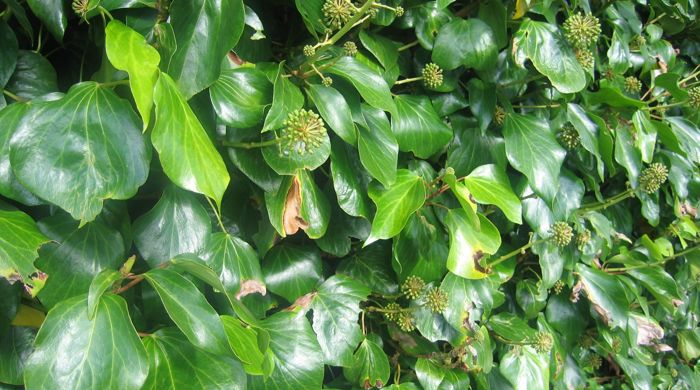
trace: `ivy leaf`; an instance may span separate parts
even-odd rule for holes
[[[176,272],[165,269],[152,269],[143,275],[154,289],[160,298],[169,316],[190,342],[196,346],[214,354],[225,355],[230,355],[231,352],[222,323],[217,313],[209,304],[204,296],[193,283]]]
[[[169,9],[170,20],[175,36],[177,47],[168,65],[167,73],[173,77],[185,100],[189,100],[192,96],[206,88],[216,81],[219,76],[220,70],[219,65],[226,55],[238,42],[245,25],[245,14],[242,0],[194,0],[183,2],[175,2]]]
[[[401,151],[410,151],[420,158],[427,158],[440,151],[452,140],[452,132],[437,115],[430,100],[425,96],[398,95],[394,100],[396,104],[398,114],[392,122],[392,130],[398,142]]]
[[[513,222],[518,224],[522,224],[522,208],[520,200],[512,191],[507,175],[499,168],[493,164],[487,164],[476,168],[468,175],[464,182],[467,188],[477,202],[484,204],[493,204],[500,208],[508,219]]]
[[[265,200],[271,224],[282,237],[295,234],[300,229],[304,230],[310,238],[317,239],[323,236],[327,230],[330,217],[330,204],[325,196],[316,185],[310,173],[306,171],[300,171],[297,175],[285,177],[276,192],[265,192]]]
[[[105,47],[107,56],[114,67],[120,70],[126,71],[129,75],[129,83],[138,109],[143,121],[144,132],[148,126],[153,105],[153,90],[158,77],[158,66],[160,62],[160,56],[157,50],[148,44],[143,36],[117,20],[112,20],[105,29]]]
[[[62,42],[64,33],[67,26],[67,19],[64,6],[65,2],[61,0],[28,0],[27,2],[34,15],[45,25],[47,29],[58,42]]]
[[[186,388],[195,386],[202,389],[213,388],[246,389],[246,377],[240,363],[229,357],[218,356],[195,347],[188,340],[180,331],[174,328],[163,328],[144,338],[143,343],[148,357],[149,371],[143,389]]]
[[[440,29],[435,41],[432,56],[433,61],[447,70],[455,69],[461,65],[478,70],[485,70],[496,65],[498,49],[493,31],[489,26],[480,19],[471,18],[467,20],[457,19],[446,24]]]
[[[46,279],[45,275],[41,277],[41,271],[34,267],[34,262],[38,255],[37,251],[41,245],[50,240],[40,232],[32,218],[20,211],[10,211],[0,209],[0,231],[4,232],[0,237],[0,276],[12,282],[18,280],[25,284],[32,296],[36,296],[43,286]]]
[[[546,122],[531,116],[509,113],[506,118],[504,126],[504,132],[507,158],[514,168],[525,174],[532,189],[550,205],[557,193],[559,172],[566,154],[565,150],[559,145]]]
[[[17,63],[18,45],[17,39],[12,29],[4,21],[0,23],[0,53],[2,54],[0,57],[0,87],[4,88],[14,71]],[[4,104],[0,104],[1,107]]]
[[[254,126],[264,119],[264,109],[272,102],[272,85],[262,72],[253,68],[241,67],[239,68],[223,70],[217,81],[209,89],[211,100],[218,116],[226,125],[236,128],[245,128]]]
[[[288,78],[284,77],[284,68],[285,62],[280,62],[276,75],[274,79],[273,98],[271,106],[263,124],[262,132],[281,128],[288,114],[293,111],[302,108],[304,102],[304,98],[298,87],[291,82]]]
[[[399,289],[395,276],[389,264],[391,253],[386,242],[381,241],[363,248],[358,252],[344,259],[337,268],[337,272],[351,277],[357,280],[361,280],[373,290],[386,295],[393,295],[397,293]]]
[[[346,213],[353,216],[362,217],[369,219],[371,210],[370,201],[367,195],[367,188],[368,184],[371,179],[362,166],[357,151],[350,146],[339,142],[333,142],[333,146],[331,150],[331,162],[330,167],[333,180],[333,185],[340,208]]]
[[[602,159],[599,147],[599,131],[605,131],[599,127],[600,124],[596,121],[594,122],[586,113],[582,107],[574,103],[569,103],[567,106],[567,117],[578,133],[580,140],[582,146],[596,158],[598,170],[598,174],[602,181],[604,177],[604,169],[605,165]]]
[[[325,31],[326,27],[323,22],[323,18],[322,7],[324,3],[324,0],[295,0],[295,4],[304,21],[304,23],[311,34],[315,37],[319,34],[321,34]]]
[[[87,301],[88,311],[88,317],[90,320],[94,319],[97,308],[101,298],[116,282],[122,279],[122,276],[120,272],[112,269],[104,269],[94,277],[89,286]]]
[[[433,389],[456,390],[469,388],[469,377],[467,373],[453,369],[449,369],[432,360],[424,358],[419,358],[416,363],[415,369],[418,380],[423,387],[427,389]]]
[[[221,317],[230,344],[235,354],[241,361],[246,372],[252,375],[264,375],[269,376],[274,368],[272,365],[271,355],[263,353],[260,349],[257,331],[251,327],[246,325],[238,319],[228,316]]]
[[[320,254],[314,247],[305,246],[277,245],[266,254],[263,264],[263,271],[267,288],[272,292],[283,297],[289,302],[293,302],[302,295],[312,292],[323,279]]]
[[[270,333],[270,342],[269,347],[275,367],[270,377],[266,380],[259,376],[250,377],[250,388],[255,390],[260,389],[290,390],[305,389],[322,389],[323,376],[323,355],[311,327],[303,314],[290,311],[281,311],[261,321],[261,328]]]
[[[258,292],[264,296],[266,291],[258,257],[255,251],[247,242],[226,233],[214,233],[208,237],[205,244],[200,253],[202,259],[206,261],[219,276],[227,292],[234,295],[238,298],[253,292]]]
[[[346,142],[353,145],[357,143],[357,133],[352,120],[352,114],[349,106],[346,100],[336,89],[315,84],[309,84],[307,91],[308,95],[315,105],[322,117],[331,129],[342,139]]]
[[[156,109],[156,122],[151,137],[154,148],[158,151],[162,167],[167,176],[176,184],[182,188],[205,195],[216,201],[219,206],[230,179],[224,161],[212,143],[207,133],[182,95],[178,90],[174,82],[167,74],[161,73],[155,88],[154,96]]]
[[[628,304],[624,288],[618,277],[606,273],[586,266],[582,264],[576,264],[576,270],[580,276],[580,281],[593,308],[600,316],[605,324],[610,325],[612,328],[619,327],[626,330],[628,315]]]
[[[478,214],[480,227],[476,226],[461,208],[448,211],[445,222],[450,234],[450,248],[447,260],[447,267],[449,271],[464,278],[471,279],[481,279],[488,276],[480,262],[489,255],[496,253],[501,244],[500,232],[484,215]]]
[[[398,155],[399,147],[390,125],[389,121],[386,116],[381,110],[371,108],[363,104],[362,109],[363,117],[367,123],[367,127],[360,125],[358,135],[358,147],[361,164],[366,168],[370,175],[382,183],[385,187],[393,184],[396,179]]]
[[[325,69],[326,72],[340,76],[350,82],[358,91],[364,100],[371,106],[388,112],[395,116],[397,115],[397,109],[395,104],[391,97],[391,92],[389,87],[381,75],[374,72],[371,68],[352,57],[344,56],[339,59],[331,66]]]
[[[499,371],[510,383],[516,389],[524,388],[536,390],[545,390],[549,389],[549,365],[548,361],[543,355],[539,354],[530,346],[524,346],[512,349],[504,355],[499,366]]]
[[[642,169],[641,153],[634,145],[634,143],[630,129],[626,127],[620,127],[615,132],[615,147],[614,151],[615,161],[624,167],[627,172],[628,178],[632,185],[636,187],[638,177]]]
[[[362,333],[358,322],[358,318],[360,310],[359,303],[365,300],[371,291],[364,285],[353,279],[340,275],[334,275],[329,278],[320,286],[316,292],[311,305],[313,312],[313,328],[316,334],[325,358],[325,363],[329,365],[349,367],[353,362],[352,353],[362,339]]]
[[[192,194],[172,186],[167,186],[160,199],[153,208],[135,221],[133,226],[135,244],[142,256],[151,267],[155,267],[179,254],[186,253],[195,253],[204,247],[206,239],[211,231],[211,222],[206,210]]]
[[[49,93],[58,91],[57,78],[56,72],[52,64],[42,55],[28,50],[19,50],[15,70],[5,88],[9,91],[24,99],[34,99]]]
[[[128,102],[120,98],[112,91],[93,82],[85,82],[72,86],[66,96],[58,100],[36,104],[20,123],[11,140],[10,162],[15,175],[26,188],[39,197],[59,206],[84,223],[94,220],[101,211],[105,199],[130,199],[145,181],[148,174],[150,154],[140,133],[137,118]]]
[[[42,304],[48,308],[53,307],[60,302],[71,297],[88,293],[93,278],[105,269],[117,269],[124,260],[124,245],[121,233],[98,220],[90,223],[80,228],[66,229],[60,219],[48,218],[40,222],[44,229],[54,227],[61,233],[57,240],[61,243],[46,245],[40,252],[40,256],[36,263],[49,277],[44,288],[39,295]]]
[[[566,43],[557,26],[528,19],[522,23],[514,39],[514,47],[516,51],[521,52],[530,59],[537,70],[548,78],[554,87],[562,93],[574,93],[583,90],[586,85],[586,73],[577,60],[570,46]]]
[[[700,129],[686,118],[680,117],[665,117],[666,121],[670,124],[672,130],[681,148],[687,155],[689,159],[697,164],[700,164]]]
[[[346,377],[351,378],[359,387],[368,389],[374,387],[381,388],[389,381],[390,369],[388,357],[380,345],[368,337],[363,340],[353,357],[353,364],[344,370]]]
[[[22,120],[30,108],[30,104],[16,103],[0,110],[0,121],[3,125],[0,129],[0,195],[17,201],[26,205],[35,206],[43,202],[23,186],[16,178],[12,170],[10,162],[10,142],[14,131]]]
[[[396,181],[374,201],[377,206],[377,212],[372,222],[372,229],[369,237],[364,244],[365,246],[379,239],[388,239],[397,235],[403,228],[412,214],[422,206],[425,200],[426,193],[425,186],[421,177],[410,171],[402,169],[398,171]]]
[[[280,143],[276,143],[265,147],[261,150],[265,161],[274,171],[280,175],[294,175],[300,170],[313,170],[324,164],[329,157],[331,148],[330,141],[328,134],[324,133],[321,137],[320,144],[309,151],[304,151],[300,153],[298,148],[294,147],[291,150]],[[272,140],[273,136],[269,135],[268,139]]]
[[[28,358],[33,350],[33,345],[36,333],[34,329],[27,327],[13,326],[0,334],[0,381],[4,384],[15,385],[20,386],[24,384],[23,377],[24,367]]]
[[[108,293],[102,297],[99,303],[93,320],[89,320],[87,314],[87,298],[83,296],[75,297],[61,302],[50,311],[35,340],[35,349],[25,365],[24,385],[29,389],[42,388],[106,388],[140,389],[145,382],[148,372],[148,365],[146,353],[130,319],[126,303],[122,297]]]
[[[413,275],[421,277],[427,282],[439,281],[447,271],[445,262],[448,252],[448,246],[443,238],[445,233],[439,221],[431,209],[427,208],[421,211],[421,215],[413,214],[400,234],[393,239],[392,266],[398,277],[399,281],[404,281],[408,276]]]

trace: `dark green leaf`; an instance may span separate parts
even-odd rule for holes
[[[50,62],[41,55],[31,51],[23,50],[19,50],[15,69],[5,88],[9,91],[24,99],[33,99],[49,93],[58,91],[57,78],[56,71]]]
[[[617,276],[611,275],[577,263],[576,269],[580,276],[580,281],[591,305],[600,316],[603,322],[613,327],[620,327],[626,330],[628,314],[628,304],[623,286]]]
[[[472,18],[467,20],[457,19],[443,26],[440,30],[435,41],[432,59],[439,65],[447,70],[451,70],[463,65],[468,68],[474,68],[478,70],[485,70],[496,65],[498,50],[493,30],[480,19]]]
[[[27,0],[27,2],[32,11],[41,21],[45,25],[48,30],[58,42],[62,42],[64,33],[66,29],[67,25],[65,2],[62,0]]]
[[[413,214],[408,220],[406,225],[399,235],[395,237],[393,241],[392,266],[401,282],[411,275],[419,276],[427,282],[438,281],[442,278],[446,271],[446,261],[448,250],[448,245],[443,238],[445,233],[434,212],[427,208],[421,211],[421,215]]]
[[[100,299],[106,291],[113,287],[114,284],[122,278],[121,272],[111,269],[104,269],[94,277],[90,285],[89,289],[87,302],[88,308],[88,317],[91,321],[94,318]]]
[[[272,85],[263,73],[253,68],[243,67],[235,69],[223,70],[219,78],[210,88],[210,94],[212,102],[218,116],[226,125],[238,128],[244,128],[253,126],[261,122],[264,116],[264,109],[272,102]]]
[[[410,151],[420,158],[427,158],[443,149],[452,139],[452,132],[438,116],[434,109],[430,100],[424,96],[399,95],[394,98],[398,114],[392,122],[392,130],[398,142],[401,151]]]
[[[377,109],[373,109],[367,106],[362,107],[363,116],[367,123],[367,127],[360,125],[358,135],[358,149],[361,162],[370,175],[386,186],[392,185],[396,179],[398,154],[399,148],[395,136],[392,131],[389,122],[384,113]]]
[[[345,99],[336,89],[314,84],[310,84],[307,90],[309,98],[313,101],[320,114],[330,128],[341,138],[346,142],[353,145],[357,143],[357,133],[353,123],[350,108]]]
[[[370,235],[365,244],[366,245],[379,239],[387,239],[396,236],[403,228],[411,215],[422,206],[425,200],[426,192],[425,186],[421,177],[410,171],[406,170],[398,170],[396,181],[374,201],[377,206],[377,212],[372,222],[372,230]]]
[[[381,109],[395,115],[397,114],[396,106],[391,97],[391,91],[383,78],[374,72],[368,67],[352,57],[347,56],[342,57],[331,66],[326,69],[327,73],[335,74],[342,77],[354,85],[355,87],[368,104],[376,108]]]
[[[469,378],[466,372],[450,369],[435,361],[423,358],[419,358],[415,367],[417,377],[424,389],[437,389],[452,390],[465,389],[469,388]]]
[[[272,292],[283,297],[290,302],[294,302],[297,298],[314,290],[323,279],[322,275],[320,254],[314,247],[285,245],[277,245],[270,250],[265,257],[263,265],[263,271],[267,288]]]
[[[353,254],[342,261],[338,267],[337,272],[352,277],[353,279],[360,280],[374,291],[388,295],[392,295],[398,293],[398,286],[390,265],[391,252],[385,242],[379,242],[368,246]]]
[[[352,365],[345,369],[346,376],[353,379],[356,385],[362,388],[382,388],[389,380],[390,369],[388,357],[379,344],[366,337],[353,356],[353,361]]]
[[[273,100],[269,111],[265,119],[262,131],[265,132],[271,130],[275,130],[283,127],[287,115],[291,112],[301,108],[304,104],[304,98],[298,87],[291,82],[288,78],[284,77],[284,67],[285,63],[281,62],[278,67],[276,75],[273,80]]]
[[[4,22],[0,22],[0,53],[2,54],[0,57],[0,88],[4,88],[14,71],[17,63],[18,47],[17,39],[11,28]]]
[[[206,243],[200,252],[201,256],[219,276],[227,292],[239,298],[254,292],[264,295],[266,291],[257,254],[249,244],[238,238],[225,233],[214,233],[207,238]]]
[[[12,327],[0,334],[0,383],[20,386],[24,384],[23,379],[24,366],[27,359],[32,351],[35,335],[35,330],[25,327]]]
[[[361,164],[357,151],[353,148],[347,145],[334,141],[331,151],[331,172],[333,180],[333,185],[340,208],[348,214],[354,216],[362,217],[366,219],[370,218],[370,207],[369,199],[367,195],[367,185],[371,179],[366,173]]]

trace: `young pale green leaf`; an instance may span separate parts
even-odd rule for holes
[[[375,202],[377,206],[377,212],[372,222],[372,228],[370,236],[365,242],[365,246],[379,239],[388,239],[394,237],[403,229],[407,222],[409,217],[417,210],[422,207],[425,201],[426,191],[425,186],[421,177],[410,171],[402,169],[397,172],[396,181],[383,192]]]
[[[90,285],[87,298],[88,316],[89,320],[93,320],[101,298],[114,284],[122,278],[121,272],[111,269],[104,269],[94,277]]]
[[[258,336],[256,330],[246,325],[238,319],[230,316],[220,316],[230,344],[236,356],[241,362],[246,373],[253,375],[264,375],[268,376],[271,374],[270,369],[274,369],[271,365],[270,355],[262,352],[258,344]]]
[[[264,110],[272,101],[272,85],[263,73],[253,68],[244,67],[233,69],[223,70],[217,81],[209,89],[211,100],[218,116],[226,125],[236,128],[245,128],[254,126],[262,121],[264,117]]]
[[[507,158],[513,167],[524,174],[533,190],[550,205],[557,193],[559,172],[566,154],[565,150],[558,144],[548,124],[544,121],[531,116],[509,113],[506,118],[504,128],[504,133]]]
[[[359,303],[366,300],[371,291],[363,284],[346,276],[334,275],[326,280],[317,290],[311,304],[313,312],[313,327],[324,355],[326,364],[336,366],[350,367],[353,363],[353,352],[362,339],[362,334],[358,321],[360,310]]]
[[[467,20],[457,19],[444,25],[439,31],[436,38],[432,55],[433,61],[447,70],[455,69],[461,65],[479,70],[486,70],[496,65],[498,51],[493,30],[480,19],[472,18]]]
[[[201,389],[220,388],[241,390],[246,388],[246,377],[240,363],[229,357],[218,356],[193,346],[183,334],[177,328],[163,328],[144,338],[143,342],[148,358],[149,371],[143,389],[186,388],[196,387]]]
[[[521,52],[530,59],[537,70],[548,78],[554,87],[562,93],[574,93],[583,90],[586,85],[586,77],[585,72],[574,55],[573,51],[561,34],[558,27],[548,23],[531,20],[526,20],[522,24],[515,38],[514,45],[515,50]]]
[[[368,127],[359,125],[358,140],[358,148],[361,163],[369,173],[373,177],[385,186],[389,186],[393,184],[396,178],[399,147],[390,125],[389,121],[384,113],[377,109],[371,108],[363,104],[362,109],[363,115]]]
[[[175,272],[167,269],[153,269],[143,275],[154,289],[160,298],[169,316],[190,342],[196,346],[214,354],[225,355],[232,355],[221,320],[218,315],[203,295],[192,282]]]
[[[370,219],[370,201],[367,195],[367,188],[368,184],[371,179],[362,166],[357,151],[348,145],[336,141],[332,142],[331,157],[331,173],[333,180],[333,185],[340,208],[349,215]]]
[[[579,263],[576,266],[576,270],[579,274],[582,285],[587,297],[591,304],[593,309],[599,314],[603,322],[613,328],[618,327],[626,330],[628,315],[628,303],[623,285],[617,276],[606,273],[589,267]]]
[[[370,338],[365,338],[360,345],[353,357],[353,361],[352,365],[344,369],[345,376],[352,379],[359,388],[381,388],[389,381],[390,370],[389,361],[387,356],[380,345]]]
[[[0,334],[0,381],[4,384],[15,385],[20,386],[24,384],[23,378],[24,368],[27,360],[33,350],[33,345],[36,333],[34,329],[27,327],[12,326],[5,330]]]
[[[499,371],[515,389],[549,390],[549,363],[548,358],[543,355],[538,353],[530,346],[514,347],[504,355],[499,366]]]
[[[480,227],[475,226],[467,216],[465,211],[461,209],[453,209],[448,212],[445,220],[450,236],[450,248],[447,260],[447,267],[449,271],[464,278],[471,279],[481,279],[487,276],[481,261],[497,251],[501,244],[500,233],[490,220],[482,215],[478,214]]]
[[[396,106],[391,96],[391,91],[385,80],[366,65],[360,62],[353,57],[345,56],[336,61],[332,66],[328,67],[325,71],[329,73],[338,75],[353,84],[365,101],[371,106],[388,112],[395,116],[397,112]]]
[[[507,176],[503,170],[493,164],[488,164],[479,167],[472,171],[467,177],[464,182],[467,188],[477,202],[484,204],[493,204],[500,208],[508,219],[515,223],[521,224],[522,220],[521,216],[522,210],[520,199],[513,193]]]
[[[151,137],[154,148],[158,151],[162,167],[167,176],[176,184],[182,188],[205,195],[216,201],[219,206],[230,179],[225,165],[221,156],[212,143],[206,131],[171,78],[166,73],[161,73],[156,86],[154,95],[156,110],[156,122]]]
[[[311,292],[323,281],[320,253],[313,247],[306,246],[276,245],[266,255],[263,264],[263,271],[267,288],[275,294],[279,295],[290,302],[294,302],[298,297]]]
[[[284,77],[284,67],[285,63],[281,62],[278,67],[276,75],[274,79],[273,93],[273,97],[269,112],[265,118],[264,124],[262,130],[264,132],[281,128],[284,124],[284,122],[290,112],[300,109],[304,104],[304,97],[299,88],[291,82],[288,78]]]
[[[101,297],[93,320],[89,320],[87,314],[87,297],[80,296],[63,301],[50,311],[35,340],[35,350],[26,362],[24,384],[29,389],[61,388],[66,389],[91,388],[107,389],[111,388],[132,389],[140,389],[145,382],[148,372],[147,355],[132,323],[125,300],[118,295],[108,294]]]
[[[433,389],[456,390],[469,388],[469,377],[466,372],[455,369],[450,369],[435,361],[424,358],[419,358],[415,365],[416,375],[421,385],[426,389]]]
[[[504,294],[499,291],[500,284],[492,278],[478,279],[466,279],[449,272],[445,277],[440,286],[448,295],[449,305],[442,314],[446,321],[454,328],[465,334],[469,331],[469,326],[476,326],[476,323],[482,315],[486,317],[490,315],[492,309],[500,305],[504,299]]]
[[[392,130],[398,142],[400,150],[413,152],[418,158],[427,158],[440,151],[452,140],[452,131],[438,116],[434,109],[430,100],[425,96],[398,95],[394,98],[397,108],[398,115],[392,120]]]
[[[352,120],[352,114],[349,106],[346,100],[336,89],[315,84],[310,84],[307,89],[307,93],[309,97],[314,103],[316,107],[328,126],[341,138],[346,142],[350,144],[355,145],[357,141],[357,132]]]
[[[66,13],[67,9],[65,2],[61,0],[28,0],[27,3],[34,14],[46,27],[51,34],[59,43],[63,41],[63,36],[67,27],[67,17]]]
[[[214,233],[208,237],[205,244],[200,253],[201,258],[206,261],[219,276],[227,292],[238,298],[256,292],[265,295],[266,291],[257,254],[249,244],[242,240],[227,233]]]
[[[202,249],[211,230],[211,221],[205,208],[192,194],[172,186],[167,186],[156,206],[136,220],[133,227],[135,244],[142,256],[151,267],[155,267],[179,254],[186,253],[195,253]]]
[[[274,370],[267,381],[260,376],[249,377],[251,389],[276,390],[321,389],[324,375],[323,360],[323,355],[309,322],[303,314],[292,311],[282,311],[272,315],[261,321],[262,328],[271,334],[269,347],[274,365]]]
[[[170,20],[174,33],[177,47],[168,64],[167,73],[173,77],[186,101],[216,81],[220,73],[220,63],[239,40],[245,25],[245,14],[242,0],[191,0],[193,1],[174,2],[169,9]]]
[[[72,86],[66,96],[58,100],[36,104],[20,123],[11,140],[10,162],[15,175],[24,186],[37,196],[61,207],[83,223],[94,220],[101,211],[104,199],[129,199],[146,180],[148,174],[150,155],[140,131],[137,118],[128,102],[120,98],[112,91],[93,82],[85,82]]]
[[[149,44],[142,35],[117,20],[111,20],[105,30],[105,47],[107,56],[114,67],[120,70],[126,71],[129,75],[129,82],[136,105],[142,118],[144,132],[149,125],[151,112],[153,105],[153,89],[158,78],[160,58],[158,51]]]
[[[3,233],[0,237],[0,277],[13,281],[18,280],[26,285],[29,292],[34,296],[42,289],[47,275],[42,275],[38,269],[34,266],[34,262],[38,255],[37,251],[41,245],[50,240],[41,233],[33,219],[23,212],[17,211],[0,210],[0,229]]]

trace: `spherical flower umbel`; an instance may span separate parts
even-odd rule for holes
[[[431,62],[431,63],[426,64],[422,71],[422,75],[425,85],[429,88],[437,88],[441,86],[443,82],[443,76],[442,69],[437,65]]]
[[[495,107],[494,114],[494,122],[499,126],[503,125],[504,122],[506,117],[506,112],[502,106],[498,105]]]
[[[73,0],[71,6],[71,7],[76,14],[82,18],[86,15],[89,10],[89,0]]]
[[[426,306],[432,311],[436,313],[440,313],[444,311],[447,307],[449,303],[448,294],[443,290],[438,287],[435,287],[428,290],[426,294]]]
[[[565,36],[570,43],[576,48],[586,48],[597,41],[601,32],[601,27],[598,18],[590,14],[584,15],[579,13],[569,17],[565,22],[563,26]]]
[[[400,17],[404,15],[405,11],[403,7],[399,6],[396,6],[394,12],[396,17]]]
[[[401,291],[410,299],[416,299],[422,295],[422,291],[425,286],[425,283],[423,279],[414,275],[410,275],[412,276],[407,277],[401,287]]]
[[[358,52],[357,46],[356,46],[355,42],[350,41],[346,41],[343,46],[346,55],[351,56],[355,56]]]
[[[636,93],[640,92],[642,88],[642,84],[640,80],[634,76],[630,76],[626,78],[625,79],[625,90],[630,93]]]
[[[306,57],[311,57],[315,55],[315,48],[311,45],[305,45],[303,48],[303,52]]]
[[[650,165],[650,166],[643,170],[639,178],[639,185],[642,190],[643,191],[650,194],[656,192],[660,187],[667,179],[668,175],[668,169],[664,164],[660,163],[654,163]]]
[[[602,361],[601,357],[597,354],[591,354],[588,358],[588,364],[594,371],[599,369],[602,365]]]
[[[577,235],[576,239],[576,243],[579,250],[583,249],[584,246],[589,242],[591,238],[591,234],[590,230],[586,229],[585,229]]]
[[[559,280],[557,280],[554,285],[553,288],[556,295],[560,295],[563,290],[565,286],[565,284],[563,281]]]
[[[573,230],[570,225],[565,222],[560,221],[554,223],[550,229],[551,238],[557,246],[562,247],[568,245],[573,237]]]
[[[329,77],[323,77],[322,80],[322,84],[327,87],[330,87],[333,83],[333,79]]]
[[[539,331],[536,335],[533,341],[533,346],[537,351],[541,353],[545,353],[550,351],[553,345],[553,339],[551,334],[547,332]]]
[[[326,0],[322,8],[322,12],[325,18],[326,24],[333,29],[339,29],[352,18],[356,10],[354,5],[348,0]]]
[[[393,302],[386,305],[384,315],[387,320],[395,322],[399,319],[401,312],[401,307],[398,303]]]
[[[559,137],[563,145],[568,149],[573,149],[577,147],[580,143],[580,138],[578,133],[572,125],[568,124],[563,127],[559,133]]]
[[[691,107],[698,109],[700,108],[700,87],[694,87],[688,90],[688,101]]]
[[[405,311],[400,313],[398,318],[396,321],[400,329],[405,332],[409,332],[414,330],[415,326],[413,322],[413,318],[410,312]]]
[[[326,129],[323,121],[317,114],[312,111],[303,109],[298,109],[288,114],[283,124],[285,127],[281,135],[281,139],[282,147],[285,153],[294,152],[302,155],[311,152],[321,145],[326,135]]]
[[[587,48],[575,49],[575,54],[576,58],[579,63],[585,70],[589,70],[594,68],[595,62],[595,58],[592,51]]]

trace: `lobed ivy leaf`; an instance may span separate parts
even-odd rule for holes
[[[437,35],[433,49],[432,58],[435,63],[447,70],[455,69],[461,65],[478,70],[485,70],[496,65],[498,51],[494,31],[483,21],[476,18],[471,18],[467,20],[457,18],[441,27]]]
[[[495,205],[500,208],[508,219],[515,223],[522,224],[522,217],[521,219],[522,209],[520,200],[512,191],[507,175],[495,165],[491,164],[487,164],[479,167],[474,170],[465,178],[464,183],[471,194],[478,203]]]
[[[445,221],[450,235],[450,248],[447,260],[447,270],[466,279],[481,279],[488,276],[483,261],[488,258],[488,255],[496,253],[501,244],[500,234],[496,227],[483,215],[478,215],[480,226],[476,226],[474,222],[468,218],[466,212],[461,209],[454,209],[448,211]]]
[[[238,238],[227,233],[214,233],[207,238],[200,254],[201,258],[207,262],[211,267],[217,273],[227,292],[239,298],[255,291],[265,296],[266,290],[257,254],[249,244]]]
[[[424,96],[399,95],[394,98],[398,114],[392,122],[392,130],[396,138],[401,151],[411,151],[419,158],[427,158],[440,151],[452,140],[452,131],[437,115],[430,100]]]
[[[410,216],[424,204],[426,193],[425,186],[421,177],[410,171],[402,169],[398,171],[396,181],[381,194],[377,199],[373,199],[377,207],[377,212],[372,222],[372,230],[369,237],[365,242],[365,246],[379,239],[387,239],[396,236],[404,227]]]
[[[329,66],[326,70],[329,73],[338,75],[353,84],[364,100],[371,106],[388,112],[395,116],[398,112],[395,104],[391,97],[391,93],[387,84],[383,78],[366,65],[351,57],[345,56],[337,60],[333,65]]]
[[[33,219],[22,211],[0,210],[0,230],[3,234],[0,238],[0,276],[11,282],[19,280],[25,284],[33,297],[44,287],[46,277],[34,265],[34,261],[39,256],[37,252],[40,246],[50,240],[38,228]]]
[[[347,377],[354,381],[356,385],[365,388],[375,387],[380,388],[384,386],[389,380],[390,369],[388,357],[379,344],[378,344],[371,338],[367,336],[362,342],[353,356],[353,364],[344,370]]]

